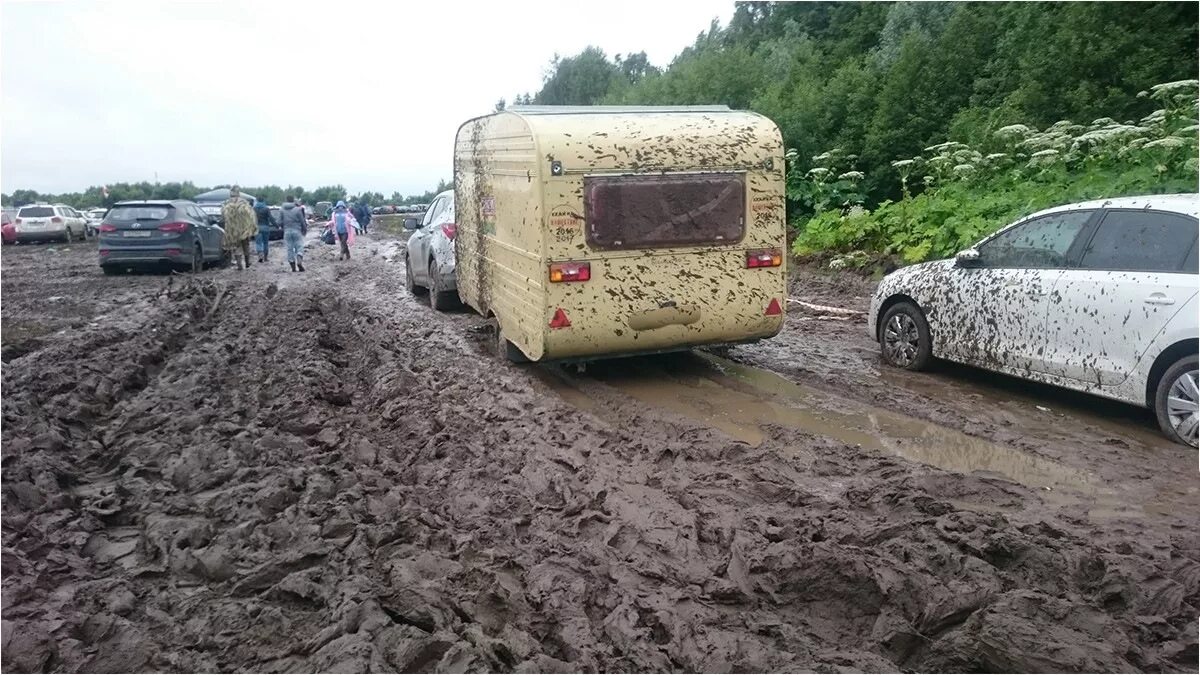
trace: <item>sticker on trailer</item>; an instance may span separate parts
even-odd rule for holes
[[[480,230],[483,234],[494,235],[496,230],[496,222],[495,217],[496,213],[495,200],[493,196],[485,196],[480,198]]]
[[[562,243],[570,242],[579,236],[585,219],[569,205],[565,204],[551,208],[549,226],[556,241]]]

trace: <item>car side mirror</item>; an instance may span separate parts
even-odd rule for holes
[[[218,216],[209,214],[207,217],[208,224],[218,224],[220,220]]]
[[[403,222],[403,228],[406,230],[416,230],[420,228],[420,224],[417,219],[413,218],[405,218]]]
[[[979,251],[973,248],[969,248],[961,251],[956,254],[955,258],[956,266],[966,268],[980,267],[982,263]]]

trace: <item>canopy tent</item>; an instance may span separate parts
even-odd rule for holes
[[[219,188],[200,194],[193,197],[193,201],[198,202],[223,202],[229,198],[231,191],[227,188]],[[240,196],[250,201],[255,200],[254,196],[245,192],[241,192]]]

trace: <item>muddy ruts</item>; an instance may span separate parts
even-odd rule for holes
[[[43,345],[3,365],[3,668],[18,671],[698,671],[702,670],[1195,671],[1200,570],[1186,458],[1159,456],[1133,432],[1044,420],[1035,408],[975,398],[969,385],[882,379],[860,322],[792,321],[782,339],[799,356],[777,353],[777,369],[908,413],[959,425],[975,435],[1083,465],[1111,485],[1130,489],[1130,505],[1164,503],[1169,509],[1106,517],[996,476],[950,473],[785,427],[769,428],[758,448],[628,396],[587,375],[569,381],[602,412],[583,411],[542,381],[547,369],[499,365],[465,336],[484,320],[470,313],[438,315],[405,295],[397,268],[368,253],[335,269],[330,250],[318,247],[305,283],[285,283],[266,269],[215,272],[217,281],[238,284],[208,321],[193,322],[211,308],[211,293],[160,294],[162,280],[123,279],[123,292],[100,276],[76,278],[82,258],[70,252],[39,271],[105,308],[102,322],[42,336]],[[4,321],[41,312],[45,294],[18,282],[31,253],[5,251]],[[742,360],[771,356],[774,342],[733,351]],[[839,295],[863,295],[862,288],[846,283]],[[126,294],[120,307],[104,304],[117,292]],[[818,294],[820,278],[797,285]],[[834,305],[834,293],[812,299]]]

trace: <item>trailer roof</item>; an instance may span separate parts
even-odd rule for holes
[[[681,106],[614,106],[608,105],[586,106],[528,105],[507,107],[506,111],[522,115],[588,114],[625,114],[648,113],[706,113],[733,112],[727,105]]]

